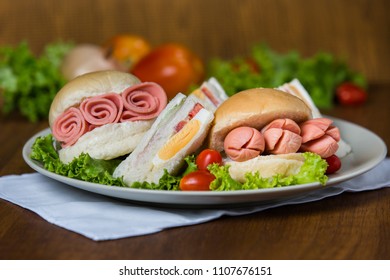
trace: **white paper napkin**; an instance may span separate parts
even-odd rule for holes
[[[386,158],[378,166],[364,174],[342,183],[292,199],[249,207],[225,209],[175,209],[141,206],[80,190],[45,177],[37,173],[18,175],[11,175],[0,177],[0,198],[4,199],[36,213],[49,222],[97,241],[115,239],[136,236],[154,233],[167,228],[192,225],[201,223],[216,219],[224,215],[234,216],[248,214],[285,205],[304,203],[318,200],[339,194],[345,191],[355,192],[372,190],[390,186],[390,158]]]

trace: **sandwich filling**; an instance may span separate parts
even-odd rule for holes
[[[156,118],[165,107],[167,103],[167,97],[165,91],[158,84],[150,82],[145,82],[129,87],[121,93],[108,93],[84,99],[78,106],[71,107],[64,111],[54,122],[52,128],[53,135],[61,144],[63,148],[75,144],[81,136],[97,127],[112,123],[118,123],[135,121],[150,120]]]
[[[176,125],[174,129],[174,133],[158,152],[153,160],[153,164],[157,165],[168,160],[172,158],[181,150],[190,143],[192,139],[196,136],[201,129],[202,128],[202,124],[206,122],[209,114],[203,107],[200,103],[196,103],[185,119],[181,121]]]

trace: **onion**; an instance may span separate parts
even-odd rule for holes
[[[124,71],[124,69],[113,59],[106,56],[102,48],[96,45],[90,44],[82,44],[75,47],[65,56],[61,66],[61,72],[65,79],[70,80],[78,76],[86,73],[104,70],[117,70]]]

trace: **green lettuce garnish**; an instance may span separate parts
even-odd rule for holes
[[[259,172],[253,173],[247,173],[245,177],[245,183],[239,183],[232,178],[229,173],[229,165],[219,166],[215,164],[209,166],[209,170],[216,178],[211,184],[210,189],[216,191],[225,191],[244,190],[268,188],[272,188],[309,183],[318,182],[325,186],[328,178],[325,174],[327,167],[327,163],[317,154],[307,152],[303,153],[305,160],[298,173],[294,175],[286,176],[277,175],[270,178],[264,178],[260,176]]]
[[[107,185],[121,186],[125,186],[123,182],[120,178],[115,178],[111,175],[121,161],[119,160],[99,160],[91,158],[88,154],[82,154],[77,158],[68,164],[64,164],[60,160],[57,152],[53,145],[53,136],[50,134],[41,137],[37,137],[32,147],[31,158],[42,163],[44,168],[49,171],[60,175],[89,182]]]
[[[51,133],[45,136],[37,137],[33,145],[30,157],[42,163],[44,168],[49,171],[64,176],[89,182],[113,186],[126,187],[141,189],[175,191],[179,191],[180,180],[185,175],[198,169],[195,160],[195,155],[190,155],[185,158],[186,164],[185,168],[181,174],[176,176],[171,175],[165,170],[164,175],[160,178],[159,183],[135,182],[130,186],[126,186],[121,178],[114,178],[112,174],[121,161],[121,159],[107,160],[99,160],[91,158],[88,154],[83,154],[68,164],[62,163],[59,158],[58,153],[54,146],[54,140]],[[209,171],[217,178],[210,184],[210,189],[214,191],[225,191],[244,190],[279,187],[309,183],[318,182],[325,186],[328,178],[325,174],[327,167],[327,163],[317,154],[307,152],[303,154],[306,160],[297,174],[285,177],[278,175],[271,178],[262,178],[258,172],[253,174],[251,173],[246,174],[246,180],[243,184],[236,181],[229,175],[229,165],[220,166],[216,164],[209,165]]]

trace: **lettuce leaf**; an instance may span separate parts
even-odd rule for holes
[[[305,161],[297,174],[288,176],[277,175],[270,178],[264,178],[260,176],[259,172],[251,173],[247,173],[245,177],[245,183],[239,183],[232,178],[229,173],[229,165],[221,166],[214,164],[209,166],[209,171],[217,178],[210,184],[210,189],[214,191],[225,191],[244,190],[268,188],[282,187],[286,186],[317,182],[325,186],[328,178],[325,174],[327,167],[327,163],[317,154],[307,152],[304,153]]]
[[[127,187],[121,178],[114,178],[112,174],[121,161],[121,159],[107,160],[99,160],[91,158],[88,154],[83,154],[68,164],[62,163],[54,146],[53,135],[49,134],[45,136],[37,137],[33,145],[30,157],[42,163],[44,168],[49,171],[64,176],[89,182],[113,186],[126,187],[141,189],[175,191],[179,191],[180,180],[184,175],[192,172],[198,170],[195,160],[195,155],[190,155],[185,158],[186,166],[181,174],[174,176],[170,174],[165,170],[164,174],[158,183],[136,182]],[[307,183],[318,182],[325,186],[328,178],[325,174],[327,163],[317,154],[307,152],[304,153],[305,161],[297,174],[285,177],[278,175],[271,178],[262,178],[258,172],[253,174],[251,173],[246,174],[246,180],[243,184],[236,181],[229,175],[229,165],[220,166],[216,164],[209,165],[209,170],[216,178],[210,185],[211,191],[230,191],[280,187]]]
[[[44,168],[49,171],[60,175],[89,182],[107,185],[120,186],[125,186],[121,178],[115,178],[111,175],[120,162],[120,160],[99,160],[91,158],[88,154],[83,154],[68,164],[65,164],[60,161],[58,154],[54,146],[54,140],[52,135],[48,133],[48,135],[37,138],[32,147],[31,158],[42,163]]]

